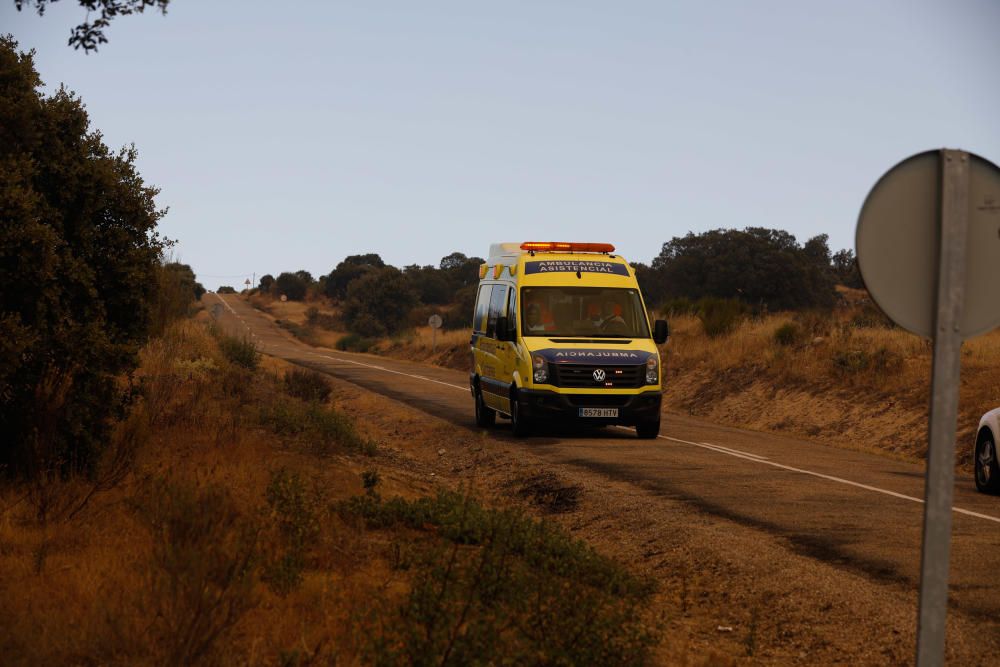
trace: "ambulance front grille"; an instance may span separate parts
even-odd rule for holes
[[[585,364],[551,364],[552,374],[552,384],[557,387],[576,388],[636,388],[645,385],[645,365],[610,366]],[[604,381],[595,380],[594,373],[599,369],[604,371]]]

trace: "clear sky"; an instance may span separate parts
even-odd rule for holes
[[[112,147],[135,142],[144,178],[163,189],[158,203],[171,209],[161,226],[208,288],[287,269],[326,273],[345,255],[375,251],[392,264],[433,264],[453,250],[484,257],[494,241],[553,240],[608,241],[631,260],[648,262],[671,237],[713,228],[759,226],[787,229],[801,241],[826,232],[834,249],[853,246],[854,225],[864,197],[881,173],[911,153],[944,146],[963,148],[1000,163],[1000,3],[995,0],[784,2],[338,2],[172,1],[166,17],[153,13],[113,21],[100,52],[88,56],[65,45],[71,29],[85,17],[76,0],[61,0],[41,17],[0,0],[0,29],[37,52],[36,64],[50,91],[63,82],[84,99],[94,124]]]

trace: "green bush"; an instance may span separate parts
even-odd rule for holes
[[[310,345],[317,345],[317,340],[315,334],[309,325],[304,326],[288,320],[276,319],[275,324],[281,328],[289,332],[296,338]]]
[[[774,340],[778,345],[787,347],[795,345],[800,342],[803,335],[802,329],[795,322],[789,322],[780,326],[774,333]]]
[[[152,645],[166,647],[167,653],[156,662],[174,665],[197,663],[211,655],[214,647],[257,602],[253,592],[257,572],[259,527],[240,514],[227,491],[218,486],[199,487],[193,484],[160,480],[153,484],[149,492],[139,500],[138,509],[153,538],[153,551],[148,571],[148,600],[144,610],[149,614]]]
[[[902,367],[903,359],[899,354],[883,346],[873,351],[862,349],[854,349],[838,350],[832,355],[831,360],[835,373],[842,376],[852,376],[868,372],[883,375],[896,372]]]
[[[289,395],[308,401],[325,402],[330,396],[332,389],[330,384],[324,376],[316,372],[304,369],[294,368],[287,372],[284,377],[284,388]]]
[[[697,313],[697,303],[686,297],[679,297],[668,300],[664,303],[660,309],[668,319],[675,316]]]
[[[890,329],[896,326],[884,313],[881,309],[871,302],[865,302],[856,311],[851,318],[850,322],[852,327],[857,328],[883,328]]]
[[[654,588],[651,582],[632,576],[622,566],[597,554],[592,548],[549,523],[537,521],[517,511],[487,509],[465,495],[443,491],[436,497],[408,501],[396,498],[384,502],[373,494],[356,497],[338,507],[345,518],[358,517],[370,528],[397,526],[434,532],[452,545],[432,547],[406,562],[414,572],[411,593],[398,611],[398,618],[382,621],[382,632],[371,632],[368,660],[378,664],[473,665],[488,655],[499,664],[574,664],[627,665],[642,664],[658,639],[658,631],[644,623],[643,614]]]
[[[280,595],[286,595],[296,589],[302,581],[302,574],[305,569],[308,551],[314,546],[320,533],[320,510],[322,499],[317,489],[309,490],[298,474],[282,469],[273,473],[265,494],[272,522],[277,528],[278,545],[263,570],[263,579],[273,591]]]
[[[371,455],[375,453],[375,444],[360,435],[349,417],[335,410],[327,408],[316,402],[307,403],[293,398],[280,398],[272,403],[261,407],[259,418],[260,423],[277,434],[287,436],[304,445],[307,450],[316,455],[323,456],[330,454],[336,446],[350,451]]]
[[[335,348],[342,351],[367,352],[372,348],[376,341],[365,337],[355,333],[351,333],[340,338],[335,344]]]
[[[349,284],[343,305],[342,317],[349,330],[362,336],[377,337],[396,333],[405,326],[410,310],[417,305],[417,296],[404,275],[396,268],[390,266],[370,270]]]
[[[735,299],[723,299],[707,297],[700,299],[697,303],[697,315],[702,324],[706,335],[712,338],[719,337],[730,333],[745,319],[747,312],[746,305]]]
[[[257,350],[256,344],[248,337],[240,338],[223,334],[219,340],[219,347],[226,359],[236,365],[251,371],[256,370],[259,366],[260,358],[260,354]]]

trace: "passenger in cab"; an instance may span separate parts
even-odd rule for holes
[[[540,306],[536,303],[529,303],[525,309],[525,328],[527,332],[534,333],[538,333],[546,331],[546,327],[542,317]]]

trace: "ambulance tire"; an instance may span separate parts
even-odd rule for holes
[[[485,405],[482,394],[477,385],[475,395],[475,419],[477,427],[488,428],[494,426],[496,419],[496,411]]]
[[[522,414],[520,406],[516,396],[516,392],[512,392],[510,401],[511,413],[511,424],[513,436],[522,437],[529,435],[531,428],[530,420]]]
[[[636,424],[636,434],[639,439],[654,439],[658,437],[660,429],[660,419],[658,418],[655,420],[644,421]]]

